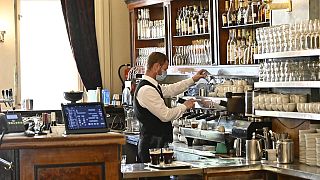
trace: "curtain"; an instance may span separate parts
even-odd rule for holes
[[[98,52],[96,34],[95,23],[94,0],[61,0],[61,3],[66,26],[70,43],[73,53],[74,58],[76,62],[78,71],[82,81],[84,85],[87,90],[94,89],[98,87],[102,87],[102,82]]]

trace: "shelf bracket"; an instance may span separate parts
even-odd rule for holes
[[[287,0],[287,2],[277,3],[271,3],[270,5],[270,9],[273,10],[277,10],[286,9],[287,12],[292,12],[292,0]]]

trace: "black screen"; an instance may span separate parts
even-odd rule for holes
[[[78,104],[68,104],[63,106],[63,112],[65,120],[66,130],[74,131],[81,130],[78,132],[86,132],[91,133],[90,129],[94,130],[95,129],[107,129],[107,126],[104,112],[103,105],[99,103],[80,103]],[[82,130],[90,130],[88,131],[80,131]]]

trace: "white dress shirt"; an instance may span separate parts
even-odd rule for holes
[[[164,122],[168,122],[180,117],[185,112],[187,108],[185,105],[181,104],[177,105],[176,107],[170,108],[166,106],[164,101],[161,97],[157,90],[153,87],[148,85],[144,85],[146,86],[141,87],[138,92],[136,96],[137,99],[140,105],[148,110],[162,121]],[[161,86],[161,90],[163,94],[164,97],[170,97],[175,96],[185,91],[190,86],[195,83],[194,82],[193,80],[194,79],[190,78],[176,83],[167,85],[165,86]],[[148,81],[157,87],[158,86],[158,82],[154,79],[146,75],[142,78]]]

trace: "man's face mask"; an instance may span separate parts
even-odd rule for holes
[[[161,74],[162,75],[156,75],[156,80],[159,81],[163,81],[165,79],[167,75],[167,71],[163,70]]]

